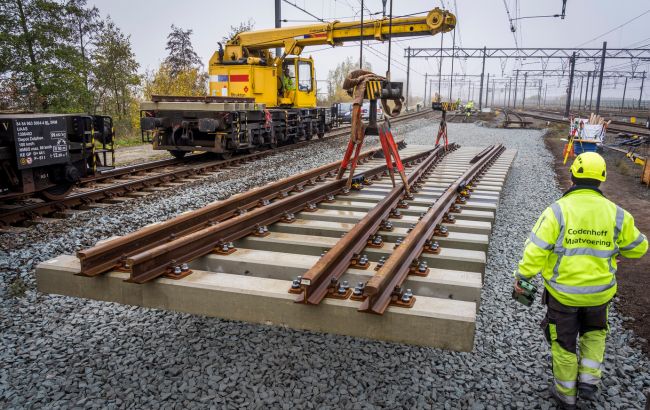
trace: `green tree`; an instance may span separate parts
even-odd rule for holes
[[[166,50],[168,51],[168,55],[163,62],[170,71],[173,77],[180,73],[186,71],[196,68],[203,68],[203,64],[193,48],[190,37],[193,32],[192,30],[184,30],[172,24],[171,31],[167,38]]]
[[[242,22],[238,25],[234,26],[230,26],[228,33],[222,38],[221,42],[224,43],[230,40],[240,33],[253,30],[256,23],[251,19],[249,20]]]
[[[82,78],[84,86],[83,94],[80,97],[85,112],[95,112],[93,89],[91,89],[91,78],[93,74],[92,60],[99,35],[104,27],[104,23],[100,17],[99,10],[95,7],[87,8],[87,0],[68,0],[66,5],[68,24],[71,28],[80,57],[81,64],[79,74]]]
[[[173,75],[171,68],[167,65],[163,63],[157,71],[145,73],[143,92],[145,99],[151,99],[151,95],[199,96],[203,96],[207,95],[206,85],[207,75],[195,68],[179,72]]]
[[[141,83],[141,79],[137,72],[139,65],[131,48],[130,37],[122,33],[109,18],[105,23],[101,32],[97,37],[95,50],[92,57],[93,73],[91,79],[91,86],[94,96],[94,111],[113,116],[124,132],[131,126],[134,111],[133,106],[137,104],[135,97],[137,88]]]
[[[167,44],[168,55],[158,69],[145,75],[143,91],[144,97],[149,100],[153,95],[198,96],[205,96],[207,92],[207,86],[208,76],[200,59],[193,49],[190,37],[193,30],[184,30],[172,25]]]
[[[82,109],[79,97],[79,91],[84,88],[78,72],[82,63],[78,51],[74,45],[74,34],[67,16],[80,5],[76,2],[65,3],[49,0],[5,0],[0,3],[0,27],[2,51],[2,63],[0,63],[0,74],[5,82],[11,82],[10,88],[17,91],[14,97],[18,107],[44,111],[78,111]]]
[[[333,103],[351,101],[351,97],[347,93],[342,87],[344,80],[350,73],[358,68],[358,60],[354,60],[352,57],[348,57],[338,64],[334,69],[329,71],[327,78],[328,85],[327,92],[327,97],[319,102],[324,105],[329,105]],[[364,59],[363,64],[363,68],[368,71],[372,71],[371,64]]]

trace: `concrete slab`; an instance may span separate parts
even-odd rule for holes
[[[339,238],[273,232],[270,236],[260,237],[249,236],[235,243],[237,247],[254,250],[263,250],[293,254],[298,258],[307,255],[318,256],[335,245]],[[425,260],[432,267],[456,270],[479,272],[484,273],[486,259],[485,252],[481,251],[462,249],[442,246],[439,254],[422,254],[421,259]],[[367,247],[363,252],[372,261],[377,261],[382,257],[388,258],[393,252],[395,243],[385,242],[382,248]]]
[[[37,270],[38,291],[196,314],[250,322],[345,335],[461,351],[472,351],[476,316],[476,303],[423,296],[417,296],[417,303],[410,309],[391,307],[381,316],[357,312],[360,302],[349,300],[325,299],[319,306],[310,306],[294,303],[295,296],[287,292],[287,281],[243,276],[224,273],[218,274],[198,270],[182,280],[159,279],[152,283],[141,285],[124,282],[127,274],[119,272],[112,272],[97,278],[89,278],[75,275],[79,268],[78,261],[75,257],[64,255],[53,260],[40,264]]]
[[[231,255],[209,255],[198,259],[191,264],[191,269],[220,273],[227,273],[281,280],[285,281],[287,288],[292,280],[304,274],[318,260],[319,256],[302,255],[264,250],[240,249]],[[480,272],[475,272],[436,268],[431,268],[429,275],[423,277],[411,275],[407,279],[403,286],[412,290],[416,295],[420,295],[470,301],[478,304],[480,300],[480,290],[482,283],[482,276]],[[351,285],[369,280],[374,274],[376,263],[372,263],[367,270],[349,268],[340,280],[347,280]]]
[[[355,224],[326,221],[297,219],[294,223],[277,223],[268,228],[272,232],[292,233],[302,235],[309,235],[339,238],[353,227]],[[462,232],[450,231],[448,237],[433,237],[439,242],[442,247],[450,247],[487,252],[488,244],[488,236],[484,234],[477,234]],[[404,238],[407,234],[407,228],[396,227],[391,231],[385,231],[381,230],[378,232],[386,242],[394,243],[399,238]]]
[[[331,203],[322,203],[317,206],[321,209],[366,212],[366,213],[376,205],[370,202],[362,202],[343,200],[336,200],[338,201]],[[491,211],[487,211],[467,210],[463,209],[460,214],[464,219],[486,221],[490,222],[494,220],[494,213]],[[427,211],[428,207],[415,205],[405,209],[400,209],[400,212],[404,215],[419,217],[423,213]]]
[[[356,223],[367,213],[341,210],[335,210],[319,209],[314,212],[301,212],[295,215],[299,219],[351,223]],[[491,222],[466,220],[459,216],[454,224],[445,224],[450,231],[471,233],[484,234],[489,234],[491,231]],[[404,227],[408,228],[412,225],[417,223],[418,218],[414,216],[405,215],[400,219],[390,219],[391,223],[396,227]]]

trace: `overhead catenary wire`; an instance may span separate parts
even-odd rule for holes
[[[307,14],[321,22],[325,22],[325,20],[313,14],[307,10],[301,7],[294,3],[287,0],[283,0],[283,2],[284,2]]]
[[[606,35],[611,33],[617,30],[638,19],[649,13],[650,13],[650,8],[642,13],[611,29],[591,39],[576,46],[576,47],[580,47],[591,42],[601,38]]]

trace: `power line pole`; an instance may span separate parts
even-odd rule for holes
[[[506,107],[510,107],[511,98],[512,84],[512,80],[510,77],[508,84],[508,94]],[[504,96],[504,101],[505,99],[505,94]]]
[[[625,101],[626,92],[628,77],[625,77],[625,80],[623,94],[621,105],[621,110],[623,110],[624,109]]]
[[[547,94],[548,84],[545,84],[544,99],[543,105],[546,106],[546,100]]]
[[[574,52],[570,59],[570,67],[569,82],[567,92],[567,98],[564,115],[567,119],[569,116],[571,104],[572,92],[574,75],[575,67],[576,53]]]
[[[605,59],[607,46],[607,42],[605,41],[604,40],[603,44],[601,60],[600,65],[600,72],[598,89],[597,93],[596,110],[596,114],[599,114],[601,98],[602,85],[603,79],[603,75],[605,63]],[[575,56],[574,59],[575,61]]]
[[[391,78],[390,71],[391,52],[392,36],[392,20],[393,4],[393,0],[390,0],[389,19],[389,27],[388,46],[387,67],[386,77],[390,82],[390,76]]]
[[[642,77],[642,82],[641,82],[639,98],[638,105],[638,109],[642,108],[641,107],[642,97],[643,93],[644,81],[646,77],[646,73],[644,70]]]
[[[490,75],[488,72],[487,76],[486,87],[486,94],[485,103],[486,107],[490,104],[488,103],[489,91],[489,87]]]
[[[578,110],[582,109],[581,108],[582,102],[582,94],[583,88],[584,76],[580,76],[581,79],[580,84],[579,101],[578,106]]]
[[[363,22],[364,16],[364,0],[361,0],[361,7],[360,14],[361,12],[360,23],[360,28],[361,26],[360,33],[360,53],[359,68],[363,70],[363,28],[364,20]]]
[[[406,108],[408,112],[409,102],[409,95],[410,75],[410,59],[411,49],[410,45],[407,49],[407,63],[406,94]]]
[[[588,72],[587,75],[587,81],[585,89],[584,100],[584,109],[586,109],[587,105],[587,98],[591,76],[591,72]]]
[[[516,75],[514,89],[513,108],[517,109],[516,108],[517,95],[518,79],[519,71],[517,68],[516,73]]]
[[[275,0],[275,28],[281,28],[281,1],[283,0]],[[275,50],[276,57],[277,57],[281,56],[282,50],[282,48],[278,47]]]
[[[485,61],[486,53],[486,48],[484,45],[482,64],[482,68],[480,84],[479,103],[479,112],[482,108],[483,87],[484,81]]]
[[[524,75],[524,82],[523,91],[522,106],[522,110],[525,106],[526,91],[527,85],[527,76],[528,72],[525,72]]]
[[[424,96],[424,102],[426,103],[428,101],[427,98],[427,93],[428,77],[428,73],[425,73],[425,79]],[[429,96],[429,99],[431,99],[431,96]]]
[[[541,105],[541,101],[542,85],[542,81],[540,78],[538,81],[538,109]]]
[[[494,87],[494,78],[492,78],[492,103],[490,104],[493,108],[494,106],[494,94],[496,93],[496,89]]]
[[[589,110],[592,110],[593,97],[593,93],[596,76],[596,72],[595,69],[593,73],[592,84],[591,89],[589,106]]]
[[[451,103],[452,99],[452,90],[453,86],[454,70],[454,60],[455,40],[455,30],[453,30],[452,33],[452,47],[451,68],[450,84],[449,89],[449,100]]]
[[[439,65],[439,69],[438,88],[438,95],[441,95],[441,80],[442,66],[443,58],[444,57],[440,56]],[[440,49],[442,49],[444,44],[444,30],[443,32],[442,30],[441,35]],[[443,22],[445,17],[443,13]]]

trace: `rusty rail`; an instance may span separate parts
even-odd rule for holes
[[[95,276],[106,272],[117,267],[122,267],[128,256],[139,253],[203,228],[214,222],[219,222],[228,219],[241,212],[246,211],[278,197],[289,191],[314,182],[327,176],[337,170],[341,161],[337,161],[245,192],[234,195],[225,200],[216,202],[194,211],[180,215],[161,223],[145,227],[140,230],[128,235],[108,241],[77,253],[81,266],[81,274],[85,276]],[[379,148],[362,152],[362,158],[366,160],[379,151]]]
[[[318,304],[325,298],[332,283],[337,281],[350,266],[351,261],[355,254],[359,254],[367,245],[367,241],[379,230],[382,223],[387,220],[391,211],[397,207],[398,203],[406,194],[405,185],[398,184],[379,202],[348,232],[329,250],[322,256],[310,270],[303,275],[301,280],[302,294],[296,301],[307,304]],[[424,173],[437,163],[446,153],[443,147],[437,147],[410,173],[406,181],[411,186],[422,177]],[[456,145],[452,143],[451,150],[457,149]]]
[[[457,197],[487,169],[495,161],[505,148],[501,144],[494,146],[477,161],[451,185],[445,191],[425,214],[378,271],[367,283],[364,288],[364,293],[366,297],[359,310],[382,315],[390,303],[395,290],[401,286],[408,275],[413,261],[419,257],[427,243],[433,235],[436,228],[442,221],[444,217],[456,201]]]
[[[220,249],[224,244],[241,238],[258,231],[259,228],[287,218],[291,220],[291,215],[306,208],[342,191],[345,187],[345,180],[336,180],[317,185],[307,190],[277,200],[231,218],[221,223],[217,223],[144,251],[133,254],[126,258],[126,266],[130,271],[129,281],[137,283],[143,283],[165,274],[171,274],[175,268],[198,257]],[[357,174],[361,177],[369,178],[382,173],[387,169],[385,164]],[[409,163],[427,156],[427,151],[406,158]]]
[[[149,186],[153,186],[188,176],[243,163],[272,155],[282,151],[291,150],[349,134],[349,126],[331,131],[324,139],[302,141],[272,149],[238,156],[227,160],[211,161],[203,162],[207,157],[201,154],[187,157],[183,160],[169,159],[118,168],[82,180],[82,185],[114,180],[110,186],[102,186],[92,190],[74,191],[64,199],[42,203],[31,203],[7,209],[0,210],[0,228],[19,224],[24,221],[38,216],[45,217],[66,209],[70,209],[142,189]],[[393,120],[393,122],[403,122],[426,115],[425,110],[417,113],[401,116]],[[131,180],[121,179],[130,175],[137,175],[151,171],[155,171],[155,175]],[[172,170],[162,171],[157,169],[177,165],[181,166]]]

